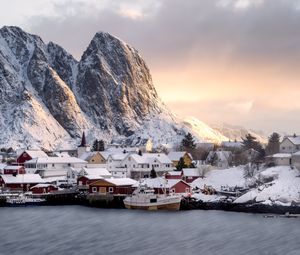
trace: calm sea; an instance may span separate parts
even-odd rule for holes
[[[203,211],[199,210],[172,212],[153,212],[91,208],[78,206],[59,206],[51,207],[0,208],[0,255],[13,254],[90,254],[181,254],[226,255],[249,254],[254,255],[261,254],[300,255],[300,219],[265,218],[261,215],[216,211]]]

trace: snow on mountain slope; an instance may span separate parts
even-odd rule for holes
[[[218,131],[210,127],[206,124],[198,119],[194,117],[189,117],[185,119],[184,119],[183,123],[189,128],[190,128],[191,133],[197,137],[200,137],[202,140],[202,142],[207,141],[205,142],[220,143],[223,141],[227,141],[228,139],[227,137],[223,135]]]
[[[119,39],[107,33],[100,32],[96,34],[83,54],[79,62],[61,47],[54,43],[45,44],[39,36],[29,34],[17,27],[2,27],[0,31],[0,104],[1,108],[0,119],[0,147],[16,147],[41,146],[47,149],[53,149],[59,146],[74,145],[79,142],[82,131],[86,132],[89,141],[98,138],[110,142],[113,137],[124,137],[128,144],[138,144],[150,138],[155,145],[164,144],[178,145],[187,132],[193,133],[197,141],[220,142],[227,138],[198,120],[191,118],[184,121],[178,120],[160,99],[154,87],[149,69],[137,50]]]
[[[239,141],[243,138],[249,133],[255,137],[256,137],[258,141],[264,144],[268,143],[267,142],[267,137],[261,132],[256,131],[239,126],[232,125],[224,123],[222,124],[217,124],[211,125],[212,128],[220,133],[229,139],[229,140],[234,141],[235,139]]]

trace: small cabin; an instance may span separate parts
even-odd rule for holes
[[[110,178],[106,179],[102,179],[94,182],[89,185],[89,193],[103,195],[111,194],[116,195],[125,195],[132,194],[133,190],[134,190],[132,186],[136,183],[136,181],[130,178]]]

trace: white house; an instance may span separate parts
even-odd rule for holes
[[[141,155],[137,154],[130,154],[122,161],[122,165],[126,170],[127,168],[127,175],[134,179],[145,178],[149,177],[152,169],[156,169],[155,170],[158,176],[160,176],[165,173],[170,171],[173,170],[172,162],[167,155],[166,155],[162,153],[145,153]]]
[[[43,178],[49,177],[62,176],[66,176],[68,170],[72,169],[78,170],[86,166],[87,162],[83,160],[73,157],[49,157],[45,158],[37,158],[30,160],[25,163],[25,169],[26,173],[39,173]]]
[[[300,136],[292,135],[294,136],[285,136],[281,142],[280,145],[280,153],[294,153],[298,151],[300,151]]]
[[[107,170],[115,177],[125,178],[131,175],[129,173],[125,163],[123,163],[123,162],[128,155],[131,155],[128,153],[121,153],[117,154],[110,154],[107,159]]]
[[[206,159],[206,163],[221,169],[224,169],[229,167],[232,161],[232,152],[228,151],[218,150],[220,151],[210,151]]]
[[[274,163],[277,166],[287,166],[291,165],[292,161],[291,160],[292,155],[289,153],[277,153],[266,157],[266,162],[270,163]]]

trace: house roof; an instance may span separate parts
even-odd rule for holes
[[[43,183],[47,182],[43,179],[41,177],[39,174],[19,174],[15,176],[11,175],[1,175],[1,177],[6,184],[12,184],[33,183]]]
[[[109,157],[110,157],[114,160],[117,161],[121,161],[125,159],[129,154],[130,153],[122,153],[118,154],[110,154]]]
[[[58,163],[62,163],[60,164],[67,163],[87,163],[87,162],[81,159],[74,157],[39,157],[34,159],[33,159],[26,162],[25,164],[49,164],[54,163],[52,164]]]
[[[104,180],[106,180],[106,181],[111,183],[117,186],[130,186],[134,185],[137,181],[130,178],[109,178]]]
[[[241,148],[242,146],[242,142],[236,141],[223,141],[221,144],[221,146],[229,148]]]
[[[277,158],[290,158],[291,156],[291,154],[289,153],[276,153],[278,154],[274,154],[268,157]]]
[[[48,156],[44,151],[40,150],[27,150],[23,151],[19,156],[18,154],[18,157],[24,153],[25,151],[32,159],[34,158],[43,157],[47,158],[45,157],[49,157]]]
[[[168,155],[169,159],[172,161],[179,161],[179,160],[182,156],[183,158],[185,154],[188,154],[191,159],[192,159],[191,155],[185,151],[173,151],[175,152],[170,152]]]
[[[106,177],[110,177],[111,175],[111,173],[105,168],[87,168],[85,167],[79,172],[87,176],[91,176]]]
[[[146,186],[150,188],[171,188],[180,182],[184,182],[185,183],[183,180],[179,179],[166,179],[162,177],[158,177],[154,178],[145,178],[140,180],[140,181],[133,185],[133,187]]]
[[[17,170],[23,167],[24,166],[12,165],[8,165],[10,166],[5,166],[4,169],[7,170]]]
[[[95,152],[86,152],[82,154],[79,158],[83,160],[88,161],[95,155],[99,152],[97,151],[93,151]]]
[[[46,188],[52,186],[53,187],[57,187],[55,185],[46,183],[41,183],[39,184],[38,184],[30,188],[30,189],[37,188]]]
[[[288,139],[295,145],[300,145],[300,136],[287,136],[282,140]]]
[[[142,155],[136,154],[131,154],[130,157],[139,164],[149,164],[154,163],[157,161],[158,161],[163,164],[171,164],[172,162],[168,157],[168,156],[162,153],[143,153]]]
[[[169,171],[167,174],[171,176],[181,176],[181,173],[183,172],[179,171]]]
[[[199,169],[197,168],[184,168],[182,169],[183,175],[184,176],[189,177],[187,176],[194,177],[199,177],[200,175]]]

